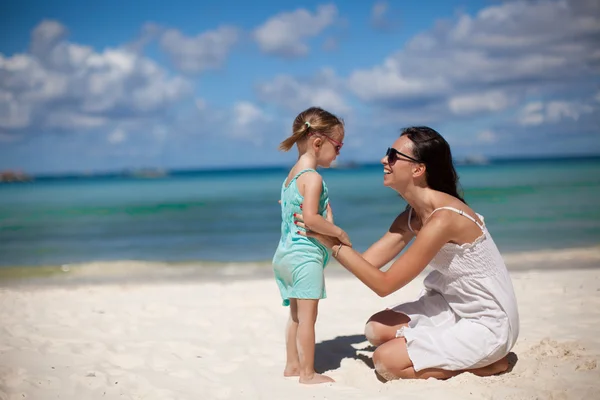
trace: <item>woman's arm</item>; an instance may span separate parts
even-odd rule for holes
[[[385,272],[378,269],[352,248],[338,244],[332,245],[335,259],[378,295],[384,297],[398,290],[407,284],[420,274],[439,251],[443,245],[449,241],[451,234],[449,224],[442,218],[432,218],[425,227],[423,227],[412,246],[394,262],[390,268]]]
[[[404,211],[394,220],[389,229],[380,239],[369,247],[362,255],[365,260],[378,269],[380,269],[388,263],[401,252],[414,237],[414,233],[408,230],[408,212]]]
[[[369,247],[362,255],[365,260],[375,268],[380,269],[388,263],[401,252],[414,237],[414,233],[407,229],[408,215],[407,210],[398,216],[391,225],[388,231],[376,242]],[[295,215],[298,228],[305,229],[309,224],[305,222],[306,213]],[[316,238],[329,247],[339,243],[334,240],[329,243],[325,243],[328,239],[324,237],[320,236]],[[333,223],[333,218],[330,207],[328,209],[328,220]],[[310,226],[311,230],[315,231],[311,236],[316,237],[316,234],[323,233]],[[328,236],[336,237],[333,234]],[[330,214],[332,219],[329,219]]]

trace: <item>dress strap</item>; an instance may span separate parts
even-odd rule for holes
[[[480,228],[482,232],[486,232],[484,230],[484,226],[472,217],[464,212],[465,211],[461,210],[451,207],[446,207],[440,207],[436,209],[431,213],[427,219],[431,218],[431,217],[436,211],[444,209],[453,211],[473,221]],[[410,225],[410,220],[409,223]]]
[[[412,207],[409,207],[408,221],[407,226],[408,224],[408,229],[413,233],[415,233],[411,225],[411,221],[412,213],[413,210]]]
[[[317,171],[311,168],[306,168],[308,169],[304,169],[297,173],[287,184],[286,186],[285,182],[286,182],[284,179],[284,183],[285,187],[289,187],[294,180],[295,180],[301,175],[306,172],[315,172]]]

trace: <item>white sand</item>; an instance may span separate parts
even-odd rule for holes
[[[388,298],[381,299],[348,274],[333,273],[327,280],[328,298],[321,303],[317,333],[317,365],[327,369],[337,383],[314,386],[299,385],[295,379],[282,377],[284,358],[284,327],[288,310],[282,306],[274,281],[268,278],[228,282],[185,282],[78,285],[9,286],[0,289],[0,399],[286,399],[600,399],[600,267],[595,269],[512,272],[521,314],[521,334],[514,351],[519,359],[511,373],[484,379],[465,373],[447,381],[396,381],[382,384],[364,361],[372,351],[362,335],[363,324],[372,313],[391,305],[414,298],[421,288],[422,277]],[[598,259],[597,250],[592,252],[591,260]]]

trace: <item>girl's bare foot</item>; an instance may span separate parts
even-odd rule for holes
[[[299,366],[286,365],[286,366],[283,373],[284,377],[295,377],[300,375],[300,373]]]
[[[324,375],[315,373],[311,376],[300,376],[299,381],[300,383],[305,384],[314,384],[327,383],[336,382],[332,378],[326,375]]]

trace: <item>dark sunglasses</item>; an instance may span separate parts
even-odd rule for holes
[[[399,151],[394,148],[391,147],[387,149],[386,154],[388,161],[388,165],[392,166],[400,159],[399,156],[405,157],[407,159],[414,162],[421,163],[421,161],[414,158]]]

